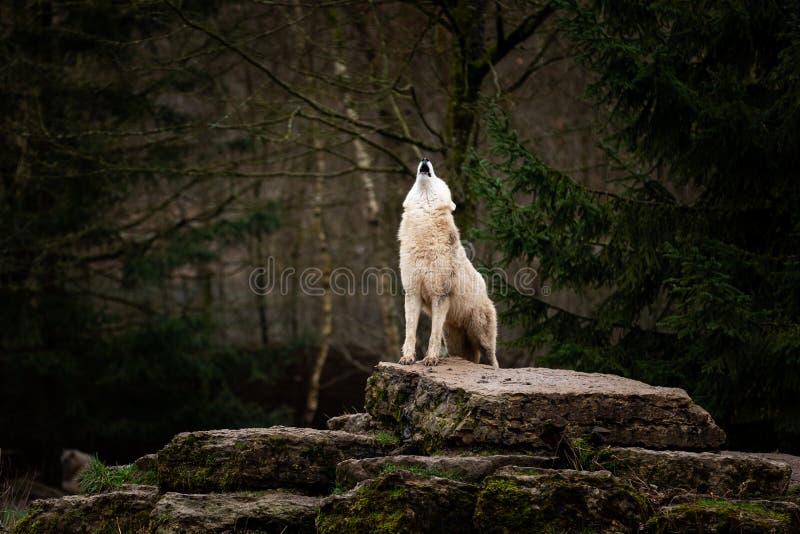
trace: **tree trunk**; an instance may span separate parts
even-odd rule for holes
[[[373,249],[373,255],[380,269],[388,265],[388,261],[381,233],[380,218],[380,207],[375,192],[374,183],[368,169],[372,168],[373,163],[365,144],[360,138],[355,138],[353,142],[357,164],[361,170],[358,174],[362,182],[365,194],[365,218],[369,225],[370,238]],[[397,360],[400,356],[400,341],[396,318],[393,312],[393,295],[383,286],[383,278],[379,277],[376,284],[377,298],[381,312],[381,316],[385,337],[384,354],[381,359]],[[351,94],[344,93],[345,111],[348,117],[354,120],[359,120],[358,113],[353,104]],[[337,75],[344,79],[348,77],[346,64],[340,58],[336,64]]]
[[[482,81],[485,75],[486,49],[484,31],[487,7],[487,1],[466,1],[462,0],[451,10],[461,33],[453,36],[456,41],[451,57],[450,98],[448,109],[445,137],[447,142],[447,168],[456,203],[459,208],[455,215],[463,232],[472,226],[477,203],[469,189],[464,168],[467,153],[474,144],[477,123],[476,116]]]
[[[315,142],[317,175],[314,185],[313,208],[313,223],[318,245],[318,265],[322,273],[322,289],[323,289],[319,335],[320,343],[311,370],[305,413],[303,419],[304,424],[308,426],[312,424],[318,408],[320,381],[321,376],[328,354],[332,329],[332,315],[333,295],[329,287],[330,283],[331,263],[328,240],[324,226],[322,207],[322,202],[324,194],[324,173],[326,169],[325,154],[322,150],[321,143]]]

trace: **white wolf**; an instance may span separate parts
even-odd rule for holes
[[[466,255],[452,213],[456,206],[452,201],[450,190],[444,181],[435,175],[433,167],[428,159],[423,159],[418,166],[416,181],[403,203],[404,211],[399,229],[401,278],[405,293],[405,311],[406,331],[400,364],[415,363],[416,332],[420,310],[424,310],[431,318],[431,333],[424,364],[429,366],[438,364],[443,334],[449,354],[480,362],[481,352],[493,366],[498,367],[496,352],[497,321],[495,308],[488,296],[484,279],[475,269]]]

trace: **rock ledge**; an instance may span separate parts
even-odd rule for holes
[[[694,403],[683,389],[658,387],[616,376],[543,368],[499,369],[471,363],[459,358],[446,359],[435,369],[419,365],[404,366],[381,362],[368,382],[365,402],[367,411],[374,419],[399,431],[405,440],[421,443],[427,453],[443,447],[525,449],[529,451],[551,451],[565,438],[585,437],[594,434],[604,445],[637,446],[653,449],[710,450],[719,449],[726,436],[705,410]]]

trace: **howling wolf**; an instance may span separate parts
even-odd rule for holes
[[[404,211],[399,229],[401,278],[405,293],[406,335],[399,363],[407,365],[415,362],[416,331],[420,309],[431,317],[432,328],[427,351],[423,364],[430,366],[438,365],[443,334],[449,355],[456,355],[479,363],[482,352],[493,367],[498,367],[495,351],[497,330],[496,310],[488,296],[484,279],[476,270],[467,257],[452,215],[455,208],[449,188],[443,180],[435,175],[432,163],[426,158],[419,163],[416,180],[403,204]]]

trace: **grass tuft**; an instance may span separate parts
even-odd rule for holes
[[[101,461],[97,457],[93,457],[82,472],[79,484],[82,493],[88,494],[101,492],[118,487],[125,483],[146,484],[155,484],[156,480],[156,473],[153,471],[140,471],[135,464],[131,464],[119,466],[107,466]]]

